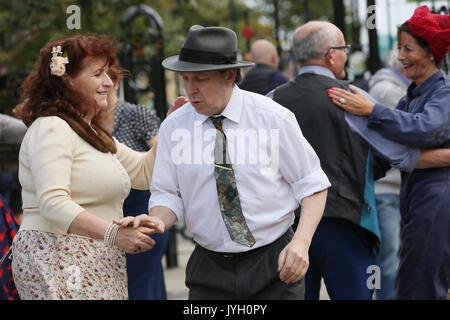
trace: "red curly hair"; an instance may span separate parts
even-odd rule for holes
[[[64,39],[51,41],[44,46],[40,51],[40,55],[37,65],[37,71],[33,72],[24,80],[23,87],[23,92],[21,98],[21,103],[14,108],[14,114],[19,118],[29,127],[35,119],[52,111],[62,112],[76,120],[80,120],[87,113],[89,106],[87,98],[75,90],[71,89],[67,84],[63,77],[52,75],[50,71],[50,66],[52,55],[51,51],[54,46],[61,46],[62,51],[67,55],[69,62],[66,66],[66,74],[71,77],[76,77],[83,67],[83,63],[86,58],[105,58],[109,68],[117,62],[116,54],[117,50],[117,42],[109,40],[108,36],[98,35],[76,35]],[[115,68],[109,72],[116,73]],[[96,120],[94,116],[93,123]]]

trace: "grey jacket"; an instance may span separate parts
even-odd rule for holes
[[[0,114],[0,143],[15,144],[21,144],[23,138],[27,130],[26,125],[20,120],[10,116],[4,114]]]

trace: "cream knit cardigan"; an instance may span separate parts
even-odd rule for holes
[[[19,230],[35,230],[61,234],[66,234],[69,227],[77,215],[84,210],[107,221],[123,218],[122,206],[125,199],[128,195],[131,187],[137,189],[149,189],[154,163],[153,152],[140,153],[130,149],[116,140],[117,154],[104,153],[94,148],[75,133],[65,121],[55,116],[37,118],[29,128],[22,142],[19,157],[19,179],[22,186],[22,194],[24,218]]]

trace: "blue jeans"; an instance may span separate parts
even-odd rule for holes
[[[375,194],[381,238],[380,249],[378,254],[376,257],[376,264],[380,267],[381,275],[381,289],[376,290],[376,298],[379,300],[390,300],[394,299],[395,293],[395,285],[399,261],[400,233],[400,225],[399,196],[394,194]]]

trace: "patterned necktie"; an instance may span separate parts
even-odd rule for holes
[[[217,129],[217,133],[215,143],[215,176],[219,201],[222,217],[232,240],[246,246],[251,247],[255,244],[255,240],[251,232],[248,227],[242,212],[241,205],[237,189],[234,172],[226,150],[226,138],[222,126],[223,115],[219,117],[209,117]]]

